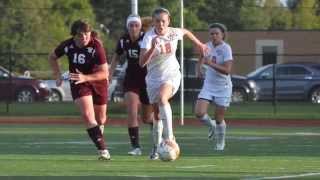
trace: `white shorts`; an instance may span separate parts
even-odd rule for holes
[[[176,73],[160,80],[148,80],[146,81],[147,87],[147,91],[149,99],[149,100],[151,104],[158,103],[160,98],[159,95],[160,90],[160,86],[164,84],[168,84],[172,85],[172,92],[171,97],[175,95],[179,88],[181,79],[181,75],[179,71],[178,73]]]
[[[211,91],[208,90],[204,88],[202,88],[198,96],[198,99],[202,99],[207,100],[211,102],[214,102],[216,105],[224,107],[228,107],[230,106],[231,98],[232,97],[217,97],[216,94]]]

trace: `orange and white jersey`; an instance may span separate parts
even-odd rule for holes
[[[156,48],[156,50],[147,66],[148,71],[147,74],[146,81],[155,81],[159,80],[161,81],[168,78],[168,76],[173,76],[180,72],[180,66],[175,55],[177,49],[178,41],[182,39],[184,34],[180,28],[176,28],[168,27],[168,31],[165,35],[161,36],[155,33],[155,29],[153,28],[148,31],[145,35],[141,44],[141,48],[149,50],[152,44],[152,39],[158,36],[159,44]]]

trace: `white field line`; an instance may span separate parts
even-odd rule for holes
[[[197,166],[180,166],[175,168],[180,169],[191,169],[200,168],[213,167],[217,165],[199,165]]]
[[[268,180],[272,179],[270,180],[277,179],[282,179],[295,178],[308,177],[312,176],[316,176],[320,175],[320,173],[303,173],[305,174],[290,175],[280,176],[266,177],[252,178],[248,178],[244,180]]]

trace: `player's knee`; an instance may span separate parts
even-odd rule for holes
[[[205,116],[206,112],[201,111],[197,111],[196,109],[195,115],[197,119],[201,119]]]

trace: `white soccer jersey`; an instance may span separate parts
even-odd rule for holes
[[[169,27],[168,32],[164,35],[159,37],[160,41],[153,56],[152,56],[150,61],[147,65],[148,72],[146,78],[147,82],[149,81],[160,80],[160,81],[167,78],[167,76],[171,76],[171,74],[176,74],[177,70],[179,73],[180,66],[177,60],[175,55],[177,47],[178,41],[182,39],[184,34],[180,28],[173,28]],[[150,29],[145,35],[141,44],[141,48],[149,50],[152,45],[152,39],[157,36],[158,36],[155,32],[154,28]]]
[[[232,91],[232,87],[231,76],[229,75],[223,74],[208,66],[206,73],[203,88],[204,89],[211,92],[209,93],[216,97],[231,97]],[[224,64],[226,61],[233,60],[232,51],[230,45],[224,42],[221,44],[215,47],[213,46],[212,42],[209,42],[205,44],[207,45],[209,49],[209,54],[207,55],[211,58],[209,59],[215,60],[217,64]]]

